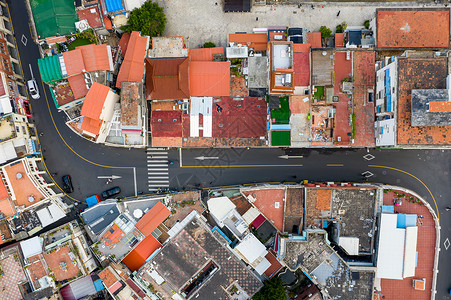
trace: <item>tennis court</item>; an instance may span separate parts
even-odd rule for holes
[[[39,40],[40,39],[60,35],[65,35],[76,32],[75,23],[79,21],[78,16],[75,10],[74,1],[72,0],[30,0],[30,4],[32,11],[35,25]]]

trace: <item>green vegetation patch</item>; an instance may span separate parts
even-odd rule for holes
[[[271,115],[272,123],[275,124],[289,124],[290,113],[288,97],[281,97],[279,98],[280,104],[280,108],[276,109],[271,110]]]
[[[291,132],[289,131],[272,131],[271,134],[271,140],[272,146],[290,146],[291,144]]]

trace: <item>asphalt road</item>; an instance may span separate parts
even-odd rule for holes
[[[305,179],[310,181],[361,182],[365,179],[361,174],[366,171],[375,174],[367,180],[374,182],[398,185],[412,190],[424,197],[439,214],[441,225],[441,247],[436,299],[451,299],[447,292],[451,285],[448,276],[451,269],[451,248],[446,250],[442,243],[451,236],[451,212],[446,212],[444,208],[451,205],[451,150],[393,150],[337,149],[217,149],[205,148],[197,149],[169,150],[169,159],[175,163],[169,167],[170,188],[183,189],[203,188],[267,182],[298,182]],[[30,79],[29,63],[30,63],[41,94],[41,99],[31,101],[34,121],[38,132],[45,134],[40,137],[45,163],[50,173],[57,173],[56,183],[60,184],[62,175],[71,174],[75,191],[67,201],[78,201],[83,202],[86,197],[117,185],[121,187],[123,196],[133,196],[135,192],[134,169],[136,173],[136,192],[147,193],[147,160],[145,150],[114,148],[98,145],[79,137],[66,126],[64,113],[58,113],[53,103],[47,86],[42,84],[36,60],[40,58],[37,46],[32,42],[24,0],[9,1],[9,5],[25,79]],[[108,186],[105,180],[96,177],[111,175],[122,176]],[[370,152],[375,158],[368,162],[362,157]],[[23,34],[29,41],[26,46],[19,42]],[[278,158],[283,155],[302,156],[302,158]],[[208,159],[200,160],[194,158],[203,156]]]

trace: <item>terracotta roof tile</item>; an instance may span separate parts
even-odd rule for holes
[[[191,96],[230,96],[230,62],[218,62],[196,61],[191,61],[189,67],[189,80]]]
[[[112,62],[111,51],[110,47],[104,44],[97,45],[93,44],[81,46],[75,48],[81,50],[86,71],[90,72],[93,71],[101,71],[99,70],[108,71],[112,71]]]
[[[84,77],[82,74],[72,76],[68,77],[68,81],[69,83],[75,99],[78,99],[83,97],[87,95],[88,91]]]
[[[120,88],[122,82],[142,82],[143,78],[144,70],[144,61],[146,54],[147,42],[147,38],[140,36],[139,32],[134,31],[131,35],[127,48],[127,50],[118,75],[116,83],[116,87]]]
[[[94,28],[98,28],[103,26],[101,19],[101,15],[100,14],[97,6],[93,6],[79,11],[77,11],[79,18],[80,22],[82,20],[87,20],[88,23],[90,27]]]
[[[82,73],[82,72],[85,68],[82,53],[80,49],[73,49],[75,50],[68,51],[63,53],[64,62],[65,68],[66,66],[67,75],[69,76]]]
[[[181,147],[183,146],[183,142],[182,137],[152,137],[152,147]]]
[[[296,86],[309,86],[310,84],[310,53],[308,52],[295,52],[293,55],[294,82],[295,87]]]
[[[110,88],[106,86],[96,82],[94,82],[87,94],[82,107],[81,114],[86,117],[98,120],[100,116],[106,99],[110,90]]]
[[[113,274],[108,267],[107,267],[98,274],[98,275],[101,279],[104,285],[108,288],[112,286],[117,280],[117,279]]]
[[[321,34],[320,32],[308,32],[307,35],[307,42],[312,45],[310,46],[313,48],[320,48],[322,47]]]
[[[331,190],[329,189],[318,189],[317,191],[316,204],[316,208],[322,210],[330,210],[331,198]]]
[[[46,38],[46,40],[47,44],[51,45],[52,44],[66,42],[67,40],[66,36],[53,36],[55,37],[50,37]]]
[[[113,29],[112,23],[109,17],[105,16],[103,17],[104,21],[105,27],[108,31],[109,30]]]
[[[84,117],[81,128],[83,130],[91,133],[95,135],[98,135],[100,131],[101,127],[103,121],[101,120]]]
[[[146,84],[147,100],[185,99],[190,97],[189,76],[189,58],[183,58],[151,59],[147,58],[146,61]]]
[[[134,225],[138,230],[146,236],[151,235],[152,231],[154,231],[171,213],[162,202],[158,202]]]
[[[237,34],[229,34],[229,43],[233,42],[239,44],[245,45],[249,47],[249,48],[253,48],[256,51],[267,51],[268,37],[266,33],[239,33]]]
[[[213,61],[213,55],[215,54],[219,54],[224,55],[224,47],[214,47],[212,48],[205,48],[189,49],[190,60],[193,61]]]
[[[429,102],[429,111],[432,112],[451,112],[451,102],[447,101],[449,102]]]
[[[311,48],[311,45],[307,43],[303,43],[299,44],[298,43],[294,43],[293,46],[293,52],[296,53],[301,52],[301,53],[305,52],[309,53]]]
[[[140,242],[122,261],[131,271],[136,271],[142,266],[143,266],[147,258],[156,250],[162,246],[159,241],[155,239],[152,235],[148,235],[145,239]]]
[[[344,33],[336,33],[335,36],[335,48],[343,48],[344,46]]]
[[[449,20],[450,14],[449,9],[440,10],[420,9],[377,9],[377,47],[382,48],[434,48],[439,47],[448,48],[450,36]]]
[[[182,111],[152,111],[151,116],[151,125],[152,137],[182,137]]]
[[[121,38],[118,45],[121,49],[123,57],[124,56],[125,56],[127,49],[128,44],[130,39],[130,33],[124,33]]]

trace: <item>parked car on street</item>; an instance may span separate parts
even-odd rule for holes
[[[114,187],[105,191],[101,194],[103,199],[106,199],[118,194],[122,191],[121,190],[118,186]]]
[[[27,81],[27,85],[31,96],[33,99],[39,99],[40,97],[39,90],[35,79],[34,78],[32,79]]]
[[[70,175],[66,175],[62,177],[63,184],[62,187],[63,191],[67,193],[72,193],[74,190],[71,179]]]

